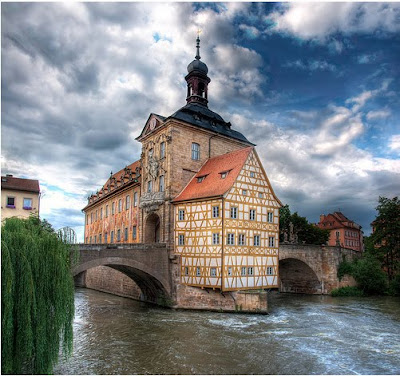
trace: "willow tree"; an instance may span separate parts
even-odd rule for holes
[[[2,319],[2,361],[1,368],[2,374],[50,374],[58,360],[60,352],[66,357],[72,353],[72,342],[73,336],[72,325],[74,314],[74,286],[70,268],[70,245],[59,240],[56,234],[48,223],[32,217],[24,220],[15,218],[6,219],[1,230],[1,268],[2,286],[1,297]]]

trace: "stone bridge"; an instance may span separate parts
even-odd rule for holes
[[[360,256],[360,252],[339,247],[311,245],[285,244],[280,243],[279,252],[280,292],[315,294],[329,294],[335,288],[348,284],[352,284],[353,281],[345,279],[340,283],[337,276],[338,266],[344,257],[349,261]]]
[[[100,266],[107,266],[125,274],[135,282],[142,292],[142,300],[152,302],[159,303],[163,300],[170,300],[171,294],[171,286],[168,251],[166,245],[161,243],[151,244],[110,244],[106,245],[78,244],[79,256],[78,260],[73,266],[72,272],[75,280],[75,284],[79,286],[85,286],[86,270]]]

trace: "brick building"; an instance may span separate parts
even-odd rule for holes
[[[326,229],[330,230],[330,235],[328,243],[329,246],[340,246],[346,248],[355,250],[360,252],[364,250],[363,239],[363,233],[361,229],[362,227],[353,221],[349,219],[340,212],[335,212],[332,214],[324,215],[323,213],[320,217],[320,220],[317,226],[322,229]]]
[[[181,285],[216,288],[229,291],[245,289],[277,287],[278,269],[279,216],[278,211],[281,204],[273,191],[253,144],[237,131],[219,115],[208,108],[208,68],[201,60],[198,37],[196,58],[188,65],[186,105],[168,117],[151,113],[137,139],[143,145],[140,160],[111,176],[102,188],[88,199],[88,205],[82,210],[86,213],[85,243],[162,242],[168,245],[172,258],[178,256],[177,274]]]
[[[1,176],[1,192],[2,190],[1,199],[1,207],[2,211],[1,214],[2,220],[11,217],[28,218],[31,214],[39,216],[40,202],[40,188],[38,180],[19,178],[13,177],[13,175],[7,175],[5,176]]]

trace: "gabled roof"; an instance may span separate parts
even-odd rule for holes
[[[247,147],[242,149],[221,155],[207,160],[200,170],[194,176],[188,184],[182,191],[173,201],[174,202],[184,201],[203,198],[208,198],[222,196],[232,187],[238,176],[250,153],[253,149],[253,147]],[[228,174],[223,179],[221,176],[224,172]],[[199,179],[204,178],[201,182],[198,182]]]
[[[146,132],[149,128],[149,123],[151,118],[154,117],[158,119],[159,120],[155,128],[157,128],[162,125],[166,118],[165,117],[151,112],[142,130],[140,135],[137,138],[136,136],[136,140],[139,140],[147,134],[151,133],[153,130],[148,131],[150,132]]]
[[[12,176],[7,175],[5,176],[1,176],[1,187],[2,189],[6,189],[31,192],[37,193],[40,193],[39,181],[37,180],[28,179],[20,178],[16,178]]]
[[[343,213],[339,212],[334,212],[333,214],[331,213],[327,214],[318,224],[318,227],[322,228],[335,229],[344,227],[355,228],[361,228],[361,226],[357,224],[353,221],[347,218]]]

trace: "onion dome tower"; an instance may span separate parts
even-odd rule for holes
[[[187,99],[186,97],[187,104],[192,103],[200,104],[207,107],[208,101],[207,92],[208,94],[208,85],[211,80],[207,75],[208,71],[207,65],[201,61],[200,52],[200,39],[198,35],[196,41],[196,46],[197,52],[194,60],[187,66],[188,73],[185,79],[187,82]]]

